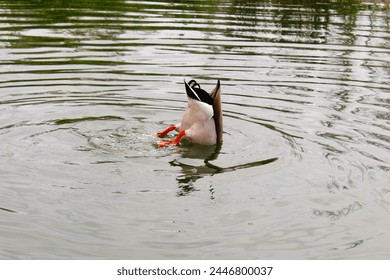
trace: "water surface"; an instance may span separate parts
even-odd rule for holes
[[[0,0],[0,258],[7,259],[388,259],[390,255],[390,154],[389,149],[390,67],[389,5],[344,1],[251,1],[247,0],[171,1],[80,0],[74,1]],[[217,80],[221,79],[224,117],[224,140],[221,146],[208,147],[187,144],[177,147],[157,148],[155,133],[170,124],[179,122],[186,105],[183,79],[196,79],[205,90],[212,90]]]

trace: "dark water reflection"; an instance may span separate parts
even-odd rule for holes
[[[0,245],[0,259],[153,258],[255,258],[288,259],[389,258],[390,162],[389,112],[390,70],[389,5],[354,0],[344,1],[237,1],[231,0],[168,1],[82,0],[76,1],[0,0]],[[207,90],[220,78],[222,86],[224,117],[224,141],[221,146],[207,147],[185,144],[179,147],[157,148],[155,133],[170,124],[179,122],[186,103],[182,78],[196,78]]]

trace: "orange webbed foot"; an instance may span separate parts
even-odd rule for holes
[[[172,131],[176,129],[176,126],[174,125],[172,125],[168,127],[164,130],[160,132],[157,132],[156,135],[157,136],[160,138],[164,137],[166,135],[171,131]]]
[[[157,143],[157,144],[160,148],[168,146],[175,143],[173,143],[173,140],[172,140],[162,140]]]
[[[185,134],[185,130],[181,130],[178,135],[174,139],[170,140],[162,140],[157,143],[158,146],[161,147],[165,147],[171,145],[179,145],[181,139]]]

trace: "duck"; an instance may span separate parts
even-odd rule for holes
[[[208,146],[215,145],[222,142],[223,134],[222,103],[221,105],[221,88],[220,81],[219,78],[214,89],[209,93],[203,89],[201,87],[195,80],[191,80],[187,83],[184,79],[184,83],[187,96],[187,107],[183,115],[180,123],[176,125],[170,125],[164,130],[157,133],[157,136],[161,138],[165,137],[170,131],[177,131],[178,133],[176,137],[170,140],[161,140],[156,144],[160,147],[165,147],[171,145],[179,145],[182,139],[186,139],[195,144],[207,145]]]

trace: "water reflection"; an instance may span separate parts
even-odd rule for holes
[[[337,1],[327,0],[319,1],[278,0],[266,1],[240,0],[190,1],[180,0],[170,7],[170,12],[163,15],[168,19],[173,18],[185,25],[174,27],[185,31],[190,29],[185,26],[193,21],[183,19],[187,18],[186,13],[199,13],[200,20],[209,23],[200,29],[211,37],[220,31],[220,26],[213,23],[213,19],[204,14],[215,15],[221,11],[226,12],[231,15],[230,21],[224,29],[225,36],[252,39],[264,42],[299,43],[333,43],[353,45],[357,37],[353,36],[358,12],[368,7],[359,0]],[[166,1],[147,1],[139,3],[121,0],[85,0],[75,1],[1,0],[10,12],[7,16],[16,19],[7,22],[13,22],[13,32],[17,39],[8,40],[14,48],[34,47],[42,44],[51,46],[76,47],[82,45],[82,40],[115,40],[128,30],[148,31],[153,30],[164,30],[166,26],[162,26],[153,18],[149,17],[145,14],[152,9],[157,9],[155,16],[161,16],[159,9],[166,9]],[[345,36],[333,36],[335,27],[342,28],[342,32]],[[25,30],[25,22],[34,25],[34,29]],[[371,9],[384,9],[381,5]],[[210,44],[209,48],[215,51],[215,46]]]
[[[273,42],[296,43],[333,43],[353,45],[356,39],[356,36],[351,36],[356,25],[356,19],[358,12],[366,7],[360,0],[338,1],[325,0],[321,1],[280,0],[268,1],[238,0],[233,0],[227,8],[229,13],[233,15],[237,25],[233,28],[227,28],[225,32],[226,36],[239,37],[245,37],[251,39],[260,39],[260,41]],[[342,41],[334,42],[336,38],[333,33],[334,23],[338,24],[338,28],[342,28],[345,36],[339,37]]]
[[[177,177],[177,181],[179,189],[178,196],[185,196],[196,190],[195,183],[200,179],[222,173],[232,172],[243,169],[258,167],[272,163],[278,160],[277,157],[249,162],[247,163],[224,167],[212,162],[217,160],[222,149],[223,143],[221,143],[213,146],[193,145],[189,145],[183,148],[179,159],[175,159],[170,162],[171,167],[172,166],[181,168],[180,172]],[[210,187],[210,198],[214,199],[215,197],[213,185],[211,182]]]
[[[140,11],[136,6],[132,6],[132,9],[128,10],[129,7],[124,0],[98,0],[62,1],[17,0],[13,1],[0,1],[7,3],[6,7],[8,8],[15,19],[13,33],[17,36],[17,40],[10,40],[10,46],[17,48],[31,48],[39,46],[77,47],[84,39],[109,40],[113,40],[121,34],[122,30],[116,26],[117,19],[123,17],[126,11],[133,12]],[[26,23],[33,25],[35,29],[26,28]]]
[[[211,176],[219,172],[217,170],[209,167],[207,164],[210,161],[217,159],[222,147],[222,143],[211,146],[196,145],[189,145],[183,148],[180,159],[176,159],[170,162],[170,165],[176,167],[181,167],[176,179],[178,184],[179,191],[177,193],[178,196],[183,196],[187,195],[196,190],[195,184],[198,180],[207,176]],[[211,192],[211,198],[213,198],[213,194]],[[212,187],[210,185],[210,190]]]
[[[347,248],[352,256],[389,256],[388,240],[390,199],[389,179],[389,74],[389,27],[388,6],[348,1],[217,0],[213,1],[42,1],[0,0],[0,143],[0,163],[3,174],[0,178],[0,211],[4,217],[0,227],[9,233],[0,237],[0,257],[23,258],[98,258],[171,257],[198,258],[230,257],[247,258],[341,258]],[[203,80],[211,85],[218,76],[223,82],[225,133],[223,145],[213,147],[185,146],[158,150],[154,133],[180,115],[187,102],[179,85],[185,76]],[[186,246],[189,239],[199,239],[198,243]]]

